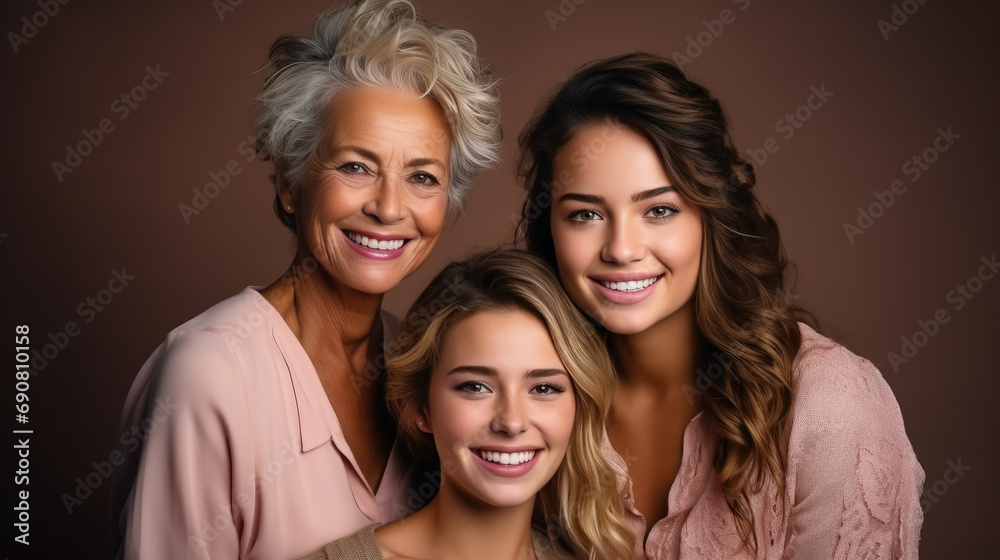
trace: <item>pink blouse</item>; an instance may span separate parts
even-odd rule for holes
[[[751,496],[761,559],[916,559],[920,529],[923,518],[919,497],[925,477],[906,435],[898,403],[878,370],[868,361],[801,324],[802,344],[793,372],[793,399],[787,435],[787,469],[785,494],[778,499],[775,482],[769,480],[761,493]],[[656,522],[646,539],[644,550],[649,559],[754,559],[751,549],[743,549],[732,516],[718,484],[714,461],[717,440],[709,433],[704,412],[692,419],[684,434],[681,467],[668,495],[669,515]],[[634,506],[630,479],[623,484],[629,524],[636,535],[644,535],[646,522]]]
[[[173,330],[138,373],[124,405],[119,450],[121,454],[112,489],[115,558],[176,560],[190,558],[277,560],[302,557],[373,522],[387,522],[403,516],[424,504],[407,498],[408,483],[415,477],[400,444],[393,447],[377,493],[373,493],[356,462],[312,362],[281,316],[256,289],[249,287]],[[382,317],[386,343],[393,337],[396,320],[383,312]]]

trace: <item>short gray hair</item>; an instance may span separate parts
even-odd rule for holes
[[[315,22],[313,36],[283,35],[271,46],[268,69],[270,73],[257,99],[256,148],[258,156],[275,164],[275,181],[282,181],[293,193],[303,184],[305,173],[327,128],[327,110],[334,94],[350,86],[374,86],[415,92],[438,101],[451,128],[452,141],[450,170],[449,213],[460,213],[469,188],[479,172],[498,163],[501,137],[499,92],[496,78],[476,54],[476,40],[467,32],[427,23],[408,0],[355,0],[324,12]],[[275,209],[281,222],[295,231],[295,216],[286,212],[276,196]]]

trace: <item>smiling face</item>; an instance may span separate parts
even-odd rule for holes
[[[685,202],[673,186],[654,147],[645,137],[630,128],[609,124],[590,125],[577,133],[556,156],[553,176],[569,178],[554,195],[551,217],[551,230],[561,282],[573,301],[612,333],[626,335],[640,333],[690,307],[698,277],[701,258],[702,224],[698,210]]]
[[[555,349],[545,324],[533,314],[519,310],[505,311],[480,311],[463,318],[450,328],[443,338],[440,355],[431,374],[427,407],[418,416],[420,428],[433,435],[443,472],[441,492],[456,493],[494,507],[514,507],[533,502],[534,496],[556,473],[564,457],[573,427],[575,412],[575,399],[571,381]]]
[[[424,262],[441,234],[448,205],[450,147],[451,137],[446,119],[438,103],[432,99],[407,92],[371,87],[355,87],[336,94],[330,105],[327,131],[308,170],[302,187],[294,195],[286,189],[279,190],[282,204],[295,213],[300,248],[313,256],[336,283],[365,293],[382,294],[395,286]]]

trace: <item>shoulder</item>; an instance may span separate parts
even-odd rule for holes
[[[867,547],[879,543],[898,548],[902,538],[904,551],[914,545],[921,521],[918,499],[924,476],[905,431],[899,406],[888,384],[872,363],[803,325],[802,344],[793,371],[793,402],[789,427],[786,481],[792,508],[789,549],[813,550],[816,557],[843,557],[835,550],[850,549],[848,556],[855,557],[862,540]]]
[[[374,534],[374,530],[380,526],[377,522],[361,529],[353,534],[327,544],[320,550],[299,560],[383,560],[383,555]]]
[[[889,412],[900,413],[894,395],[880,372],[870,361],[855,354],[843,346],[820,334],[804,324],[799,324],[802,335],[800,348],[794,363],[792,385],[794,410],[797,416],[806,415],[823,415],[834,420],[848,421],[852,419],[859,420],[872,416],[879,416]]]
[[[802,325],[802,343],[793,371],[793,398],[789,442],[790,462],[812,465],[820,469],[833,469],[838,462],[857,465],[870,459],[879,463],[899,463],[915,460],[904,426],[901,411],[890,387],[876,367],[869,361],[856,355],[841,345]]]
[[[535,557],[539,560],[569,560],[576,557],[564,548],[558,543],[550,540],[545,532],[537,528],[533,528],[531,537],[533,550]]]
[[[174,329],[171,333],[182,332],[210,332],[225,336],[246,338],[249,332],[264,324],[270,314],[275,312],[265,298],[251,286],[238,293],[218,303]]]
[[[239,347],[250,336],[256,336],[265,320],[264,312],[256,303],[250,287],[239,294],[221,302],[171,331],[161,345],[148,360],[136,380],[148,395],[167,395],[190,406],[213,403],[221,404],[245,398],[245,364]]]

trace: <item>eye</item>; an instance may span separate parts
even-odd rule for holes
[[[583,222],[596,221],[601,217],[595,211],[587,209],[572,212],[569,216],[569,219],[573,221]]]
[[[469,381],[459,385],[456,389],[465,392],[475,394],[481,394],[489,392],[489,388],[483,383],[475,381]]]
[[[649,210],[646,215],[651,218],[658,220],[664,219],[679,211],[675,208],[668,205],[657,205]]]
[[[430,186],[440,184],[436,177],[428,173],[422,172],[418,172],[412,176],[412,180],[419,185]]]
[[[350,174],[362,174],[367,172],[367,170],[362,164],[355,162],[350,162],[340,166],[339,169],[344,172]]]
[[[551,395],[565,392],[565,389],[559,385],[550,383],[545,383],[537,385],[532,388],[532,392],[542,395]]]

